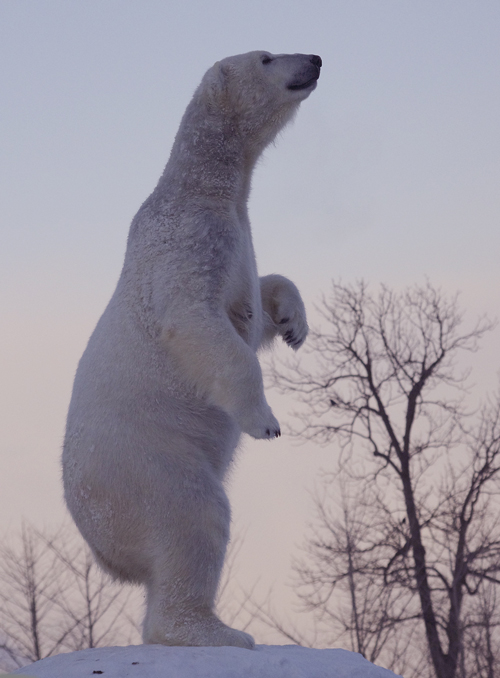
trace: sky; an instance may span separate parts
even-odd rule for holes
[[[313,325],[316,305],[333,279],[351,282],[363,278],[375,287],[382,282],[398,289],[428,279],[448,293],[459,291],[469,319],[483,313],[500,317],[500,3],[496,0],[322,0],[310,3],[286,0],[0,0],[0,321],[0,534],[17,530],[23,517],[39,526],[57,526],[65,516],[58,463],[74,371],[88,339],[115,286],[121,268],[129,223],[161,175],[184,109],[206,69],[221,58],[259,48],[278,53],[316,53],[324,62],[318,88],[302,105],[296,120],[266,152],[256,171],[249,205],[259,272],[286,274],[300,287]],[[299,445],[286,434],[292,406],[286,398],[272,393],[269,398],[285,434],[273,443],[244,440],[229,485],[235,534],[245,535],[239,561],[242,582],[281,587],[291,578],[290,564],[314,516],[311,496],[321,468],[335,468],[335,449]],[[481,352],[470,359],[478,389],[493,389],[500,368],[498,328],[483,341]]]

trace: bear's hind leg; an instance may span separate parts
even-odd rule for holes
[[[250,649],[254,648],[254,641],[250,635],[227,626],[214,614],[214,603],[229,535],[230,511],[228,501],[220,482],[213,477],[204,479],[208,484],[196,482],[196,493],[191,486],[184,498],[176,497],[175,516],[163,528],[164,535],[159,533],[155,548],[153,572],[147,584],[147,607],[143,630],[144,643],[154,644],[194,646],[237,646]]]

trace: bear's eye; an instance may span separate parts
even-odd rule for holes
[[[271,57],[267,55],[263,55],[261,58],[262,65],[263,64],[267,64],[271,62],[272,61]]]

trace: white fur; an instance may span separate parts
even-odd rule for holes
[[[222,482],[243,430],[257,439],[279,436],[279,425],[265,399],[257,350],[280,334],[294,349],[301,345],[308,334],[304,306],[295,285],[280,275],[258,278],[246,206],[252,170],[260,153],[296,111],[300,102],[314,89],[315,82],[304,89],[289,89],[288,85],[304,82],[313,71],[309,55],[272,56],[262,52],[254,52],[218,61],[205,75],[184,115],[165,171],[152,195],[145,201],[132,223],[123,270],[115,292],[97,326],[79,363],[68,417],[63,456],[65,499],[77,525],[103,567],[120,579],[145,584],[147,591],[147,610],[144,625],[144,642],[177,645],[234,645],[252,648],[253,640],[248,634],[229,628],[214,615],[213,606],[229,534],[230,510]]]

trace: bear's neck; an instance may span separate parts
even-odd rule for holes
[[[250,189],[251,176],[257,160],[263,148],[256,149],[255,144],[244,143],[242,133],[227,121],[222,121],[194,107],[188,107],[181,124],[172,149],[169,161],[156,189],[165,199],[174,200],[178,196],[185,202],[187,197],[191,197],[197,201],[210,202],[214,199],[220,207],[223,202],[242,204],[247,201]]]

